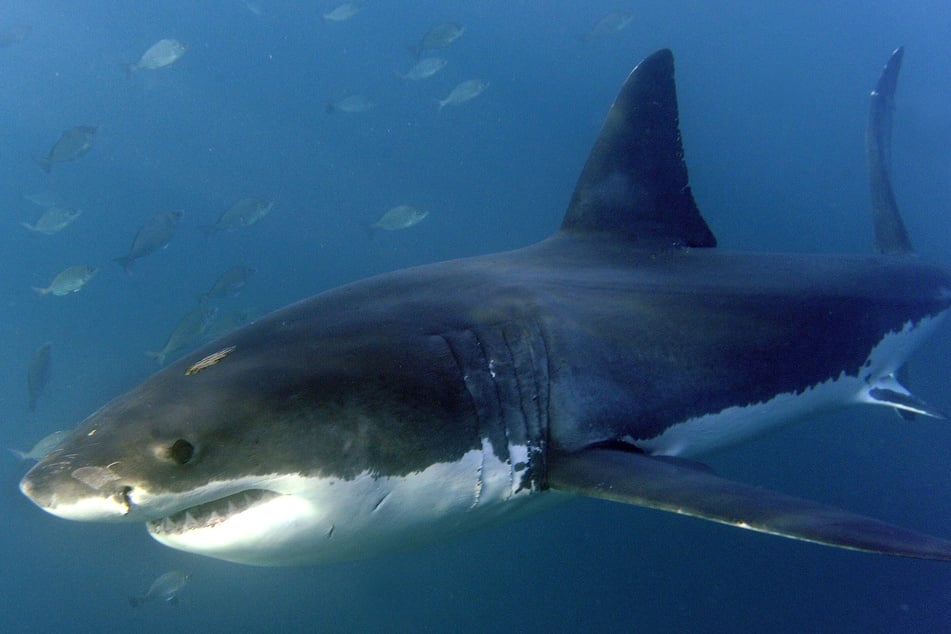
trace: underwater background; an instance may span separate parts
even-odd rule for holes
[[[705,2],[366,0],[348,20],[325,19],[339,0],[0,1],[0,446],[25,450],[49,432],[68,428],[160,367],[145,351],[157,350],[223,271],[239,263],[256,269],[239,295],[217,299],[219,317],[252,318],[311,294],[370,275],[411,265],[514,248],[542,239],[557,228],[591,144],[622,80],[641,58],[664,46],[675,53],[682,133],[694,197],[723,249],[870,253],[871,227],[863,147],[868,95],[892,49],[907,46],[896,102],[893,154],[893,185],[920,258],[951,267],[951,7],[937,1]],[[286,570],[246,567],[173,551],[155,543],[140,525],[83,524],[49,517],[20,494],[16,485],[31,464],[6,451],[0,458],[0,631],[264,632],[271,631],[629,631],[918,632],[951,630],[951,565],[846,552],[602,501],[576,499],[526,518],[438,545],[365,561]],[[805,420],[765,437],[707,457],[706,462],[727,477],[803,496],[951,538],[951,428],[946,420],[903,421],[884,408],[856,407]],[[911,385],[922,399],[949,408],[951,328],[946,325],[910,362]],[[168,209],[185,213],[167,247],[137,261],[130,275],[114,262],[149,218]],[[448,60],[444,69],[418,82],[399,77],[417,62],[413,49],[430,28],[447,22],[465,26],[459,41],[423,53]],[[38,163],[65,131],[81,125],[98,126],[89,152],[44,171]],[[272,211],[251,226],[207,234],[225,210],[248,196],[274,201]],[[191,574],[175,605],[154,600],[134,610],[128,602],[169,569]],[[44,287],[62,270],[77,263],[97,266],[98,274],[78,293],[40,297],[30,287]],[[128,70],[152,44],[165,37],[185,43],[185,55],[164,67]],[[73,223],[50,236],[26,230],[52,201],[84,212]],[[418,225],[399,230],[366,232],[366,226],[400,203],[430,212]],[[26,383],[32,354],[51,341],[48,378],[31,411]],[[483,93],[460,105],[436,106],[458,83],[475,78],[489,82]],[[326,106],[359,95],[354,113]]]

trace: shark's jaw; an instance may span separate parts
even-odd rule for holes
[[[180,550],[246,564],[261,565],[277,565],[307,563],[301,544],[314,539],[327,526],[326,514],[306,496],[263,488],[247,488],[223,497],[210,500],[146,522],[146,528],[151,536],[164,545]],[[287,476],[282,481],[287,485]]]
[[[266,505],[277,497],[287,497],[265,489],[248,489],[231,495],[195,506],[190,507],[168,516],[145,523],[150,533],[157,538],[166,535],[172,536],[184,534],[192,531],[215,527],[237,517],[253,511],[257,507]]]
[[[245,564],[268,566],[301,565],[330,561],[358,559],[395,550],[399,550],[469,531],[527,506],[518,502],[545,496],[532,496],[530,490],[517,491],[512,486],[510,465],[476,449],[455,462],[434,464],[425,470],[403,476],[378,477],[366,472],[349,479],[285,474],[267,484],[268,489],[250,488],[147,522],[148,532],[160,543],[179,550]]]

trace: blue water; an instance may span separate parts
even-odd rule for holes
[[[655,48],[672,47],[676,56],[684,144],[695,197],[724,249],[867,252],[871,237],[862,148],[868,93],[892,48],[907,45],[895,123],[895,188],[921,258],[950,265],[951,209],[951,10],[939,2],[864,1],[775,3],[674,1],[665,3],[485,1],[367,1],[362,12],[344,24],[321,21],[336,0],[227,2],[0,0],[0,26],[28,25],[29,37],[0,51],[0,445],[25,448],[50,431],[72,425],[158,368],[143,352],[157,347],[222,270],[242,262],[258,269],[244,293],[227,305],[259,313],[345,282],[409,265],[521,246],[543,238],[556,227],[602,118],[630,67]],[[369,561],[299,569],[256,569],[176,553],[151,541],[141,526],[79,524],[57,519],[38,511],[16,488],[28,465],[0,455],[0,631],[256,632],[261,631],[948,631],[951,627],[951,566],[849,553],[599,501],[581,500],[453,542]],[[857,408],[806,421],[708,459],[724,475],[843,506],[945,536],[951,536],[950,428],[942,421],[903,422],[885,410]],[[414,63],[408,48],[432,25],[450,20],[466,25],[465,35],[443,53],[450,65],[433,78],[413,84],[396,78]],[[148,217],[166,209],[185,209],[185,220],[167,249],[138,261],[131,277],[113,263]],[[951,329],[946,328],[911,361],[914,390],[927,400],[951,407],[947,392]],[[51,190],[85,214],[59,235],[34,235],[18,226],[40,212],[22,196]],[[252,228],[205,238],[201,229],[244,195],[273,198],[275,210]],[[92,151],[45,174],[35,164],[64,130],[81,124],[100,126]],[[193,574],[177,606],[154,603],[133,611],[125,600],[174,567]],[[360,225],[401,202],[426,208],[431,215],[417,227],[368,239]],[[32,291],[67,266],[83,262],[102,267],[98,276],[75,296],[38,298]],[[27,408],[26,367],[34,348],[53,341],[52,380],[34,413]],[[188,44],[186,56],[169,67],[126,75],[123,68],[163,36]],[[458,82],[475,77],[491,81],[483,96],[437,115],[436,104]],[[583,43],[579,37],[604,14],[619,9],[636,13],[628,29]],[[380,105],[370,112],[325,114],[325,104],[350,93],[364,93]]]

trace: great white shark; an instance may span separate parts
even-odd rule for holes
[[[694,460],[699,456],[827,408],[857,403],[887,406],[909,415],[941,416],[941,412],[912,395],[897,379],[910,353],[939,325],[951,306],[950,272],[916,260],[891,191],[888,166],[893,98],[902,51],[895,51],[873,95],[867,142],[878,253],[865,256],[722,252],[693,200],[683,157],[671,52],[663,49],[642,61],[627,78],[597,138],[559,230],[542,242],[522,249],[395,271],[319,294],[259,319],[174,363],[90,415],[61,445],[26,474],[19,487],[39,508],[72,520],[143,522],[158,542],[186,551],[252,565],[287,565],[355,558],[426,542],[541,507],[557,490],[672,511],[741,527],[850,549],[951,561],[951,542],[823,505],[724,479]]]

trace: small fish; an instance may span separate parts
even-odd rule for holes
[[[71,434],[73,430],[58,430],[49,434],[37,442],[30,450],[25,452],[17,449],[9,449],[9,451],[15,455],[21,460],[30,460],[39,461],[58,447],[62,443],[65,438]]]
[[[357,2],[347,2],[338,6],[332,10],[322,15],[323,21],[338,22],[342,22],[348,20],[356,15],[360,12],[362,7]]]
[[[32,355],[28,366],[27,379],[29,410],[34,411],[39,398],[45,391],[50,379],[51,373],[51,342],[45,342],[34,351]]]
[[[633,20],[633,14],[626,12],[613,12],[605,15],[596,22],[593,27],[581,36],[582,41],[586,42],[596,38],[604,37],[620,31],[626,28]]]
[[[230,231],[251,226],[263,218],[270,212],[274,205],[273,201],[254,198],[244,198],[237,202],[221,214],[216,223],[205,229],[209,235],[223,231]]]
[[[139,607],[145,603],[152,601],[164,601],[170,603],[176,603],[180,593],[187,583],[191,576],[191,574],[176,570],[172,570],[161,575],[153,581],[148,590],[143,594],[131,597],[129,600],[132,607]]]
[[[127,255],[114,258],[114,261],[121,265],[126,272],[131,272],[131,268],[135,260],[139,259],[167,246],[174,234],[185,213],[181,210],[160,212],[151,217],[139,230],[133,240]]]
[[[52,164],[73,161],[88,152],[91,147],[98,128],[94,126],[83,125],[74,127],[64,131],[58,140],[54,143],[46,157],[35,160],[46,173],[50,173]]]
[[[336,112],[355,113],[365,112],[375,108],[377,104],[364,95],[355,94],[357,95],[351,95],[336,101],[329,102],[326,107],[326,113],[332,113]]]
[[[218,309],[214,307],[199,306],[183,316],[167,339],[162,349],[156,352],[150,351],[145,353],[155,359],[160,365],[164,365],[166,358],[175,353],[195,346],[204,340],[208,329],[217,314]]]
[[[182,57],[188,48],[178,40],[170,39],[162,39],[153,44],[141,57],[137,63],[128,66],[128,71],[131,73],[141,69],[157,69],[170,65]]]
[[[76,265],[67,268],[55,276],[52,280],[49,286],[45,288],[33,287],[33,290],[43,296],[50,294],[57,296],[63,296],[80,291],[98,272],[98,268],[91,265]]]
[[[249,279],[256,269],[242,265],[236,265],[222,273],[210,289],[201,295],[200,301],[237,296],[247,284]]]
[[[441,111],[446,105],[458,106],[478,96],[488,87],[489,83],[479,79],[472,79],[459,84],[450,92],[446,98],[442,100],[438,100],[438,110]]]
[[[36,232],[51,235],[63,230],[78,218],[82,213],[82,211],[62,206],[51,206],[46,209],[34,225],[26,222],[21,222],[21,225],[30,230]]]
[[[465,33],[465,26],[455,23],[444,23],[433,27],[422,37],[420,41],[413,49],[417,58],[425,51],[442,49],[448,47],[460,38]]]
[[[431,77],[444,68],[447,64],[447,60],[437,57],[427,57],[420,60],[411,68],[405,74],[397,73],[399,77],[405,80],[416,81],[422,80]]]
[[[376,230],[396,231],[409,228],[419,223],[428,216],[429,211],[424,211],[409,205],[400,205],[390,209],[386,212],[376,221],[367,227],[371,233]]]

